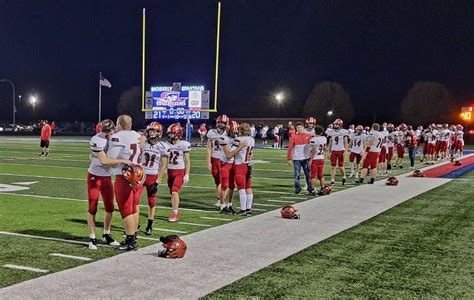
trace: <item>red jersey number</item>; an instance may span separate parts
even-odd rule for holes
[[[133,162],[136,156],[138,152],[137,163],[140,164],[141,160],[141,150],[138,146],[137,144],[130,144],[130,148],[132,151],[132,153],[129,159],[129,160]]]
[[[149,153],[145,153],[145,166],[148,167],[152,167],[154,165],[156,157],[156,154],[154,154],[150,156]]]
[[[171,164],[177,165],[178,163],[178,159],[180,154],[179,151],[171,151],[170,154],[170,160]]]

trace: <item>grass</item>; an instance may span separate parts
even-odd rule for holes
[[[30,139],[0,138],[0,192],[2,184],[21,186],[20,182],[37,182],[30,185],[23,185],[29,189],[7,193],[0,193],[0,231],[84,242],[88,241],[86,220],[87,212],[86,176],[89,151],[87,142],[69,138],[55,139],[51,144],[51,155],[46,159],[39,158],[38,141]],[[170,211],[170,197],[166,187],[160,185],[157,203],[157,217],[154,224],[155,230],[150,240],[142,236],[139,241],[140,247],[157,243],[159,236],[175,232],[181,235],[239,220],[241,217],[218,214],[214,209],[215,198],[213,183],[206,166],[204,148],[193,148],[191,177],[189,185],[183,188],[181,207],[182,223],[173,224],[166,221]],[[44,274],[1,268],[5,264],[15,264],[44,269],[54,272],[81,265],[86,262],[50,256],[52,252],[89,257],[96,260],[120,254],[116,249],[101,247],[96,251],[87,250],[86,245],[5,235],[0,233],[0,288]],[[254,158],[263,162],[254,164],[254,172],[255,214],[279,208],[284,205],[306,200],[308,196],[302,195],[294,196],[292,184],[292,168],[286,165],[286,150],[256,149]],[[114,215],[112,233],[120,242],[123,238],[121,234],[123,229],[118,210]],[[97,217],[97,233],[100,237],[103,217],[102,205],[100,201]],[[146,207],[141,207],[141,223],[143,227],[146,223]],[[336,191],[354,186],[353,181],[344,186],[337,184],[332,191]],[[234,206],[238,205],[238,196],[234,196]],[[141,205],[146,206],[146,200],[142,196]],[[329,178],[327,166],[325,176]],[[403,172],[396,169],[395,174]],[[282,202],[273,202],[268,200],[276,200]]]
[[[353,228],[306,249],[282,261],[276,263],[217,291],[207,296],[208,299],[225,298],[323,298],[346,297],[381,298],[474,298],[474,250],[474,173],[470,172],[461,178],[418,196]]]

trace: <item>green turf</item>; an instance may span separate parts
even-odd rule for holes
[[[474,209],[474,171],[459,179],[416,197],[355,227],[304,250],[282,261],[276,263],[211,294],[207,298],[264,298],[268,299],[283,298],[324,298],[347,297],[380,298],[474,298]]]
[[[18,182],[38,182],[28,186],[27,190],[4,193],[0,193],[0,231],[87,242],[87,232],[86,219],[87,211],[86,176],[89,152],[88,143],[69,139],[57,139],[52,141],[50,156],[44,159],[38,157],[39,149],[36,140],[2,139],[0,141],[0,184],[12,184],[18,186]],[[242,217],[220,214],[214,210],[213,205],[216,200],[212,178],[207,170],[204,148],[193,148],[191,153],[192,161],[192,168],[189,186],[183,188],[181,196],[181,207],[190,210],[181,210],[182,217],[180,221],[194,224],[173,224],[166,221],[170,211],[170,199],[167,187],[159,186],[157,217],[154,224],[155,230],[150,240],[140,239],[139,243],[140,247],[156,243],[159,236],[171,233],[163,230],[176,230],[178,234],[190,233],[238,220]],[[101,247],[96,251],[88,250],[86,246],[61,242],[47,241],[23,237],[13,237],[0,234],[0,243],[5,246],[0,247],[0,288],[43,274],[24,271],[15,271],[1,267],[5,264],[17,264],[31,267],[44,268],[54,272],[76,266],[85,263],[47,255],[53,252],[83,256],[99,259],[119,254],[115,249]],[[305,195],[294,196],[292,168],[286,165],[286,150],[256,149],[254,159],[266,162],[255,164],[253,183],[255,198],[255,215],[286,205],[311,198]],[[120,242],[122,238],[122,223],[118,212],[115,212],[113,222],[112,233]],[[146,223],[146,199],[142,196],[141,221],[143,227]],[[97,215],[98,225],[97,235],[100,236],[103,217],[102,204]],[[336,185],[332,190],[337,191],[355,185],[350,180],[346,186]],[[238,196],[234,196],[234,206],[238,207]],[[399,174],[405,170],[395,170],[394,175]],[[326,179],[330,169],[326,166]],[[341,181],[339,175],[335,181]]]

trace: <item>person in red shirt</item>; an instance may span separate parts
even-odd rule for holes
[[[51,128],[53,136],[56,132],[57,127],[54,121],[51,123]]]
[[[101,133],[102,131],[102,126],[100,121],[96,126],[95,128],[96,134]]]
[[[305,176],[308,193],[312,195],[317,195],[313,190],[310,177],[309,163],[310,155],[310,145],[311,135],[307,134],[305,130],[304,126],[302,122],[298,122],[296,125],[296,133],[291,137],[289,142],[287,155],[288,165],[294,165],[294,179],[295,193],[297,194],[301,193],[300,176],[300,171],[302,167]]]
[[[416,134],[412,126],[408,126],[408,130],[407,135],[405,140],[405,144],[408,149],[409,156],[411,169],[412,168],[413,170],[415,167],[415,159],[417,144]]]
[[[49,145],[52,133],[52,130],[50,125],[49,125],[47,119],[42,122],[41,134],[40,139],[41,139],[40,144],[40,148],[42,148],[42,153],[38,156],[44,157],[48,156],[49,150]]]
[[[289,131],[288,130],[289,139],[291,139],[296,132],[295,127],[292,125],[291,124]]]

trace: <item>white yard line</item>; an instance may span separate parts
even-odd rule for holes
[[[231,219],[223,218],[207,217],[200,217],[201,219],[212,220],[227,221],[234,221]]]
[[[301,197],[294,197],[286,196],[282,196],[279,198],[286,199],[291,199],[300,200],[309,199],[311,198]]]
[[[189,233],[185,231],[175,230],[166,229],[162,228],[154,227],[153,229],[157,231],[162,231],[166,232],[179,233],[186,234]]]
[[[92,261],[93,259],[87,257],[79,256],[68,255],[59,253],[51,253],[48,255],[52,256],[66,258],[78,260],[83,261]]]
[[[0,235],[4,235],[21,237],[38,239],[55,241],[75,244],[88,245],[88,242],[84,242],[80,241],[55,238],[26,234],[14,233],[10,232],[0,231]],[[111,246],[106,245],[98,244],[98,246],[109,247]]]
[[[295,201],[287,200],[265,200],[269,202],[285,203],[295,203]]]
[[[278,205],[270,204],[254,203],[252,204],[257,206],[272,207],[281,207]]]
[[[5,268],[21,270],[23,270],[35,272],[40,273],[48,273],[49,271],[47,270],[35,268],[24,266],[10,264],[6,264],[2,266]]]
[[[192,223],[186,222],[179,222],[181,221],[177,222],[178,224],[187,225],[202,227],[210,227],[213,225],[205,224]]]

